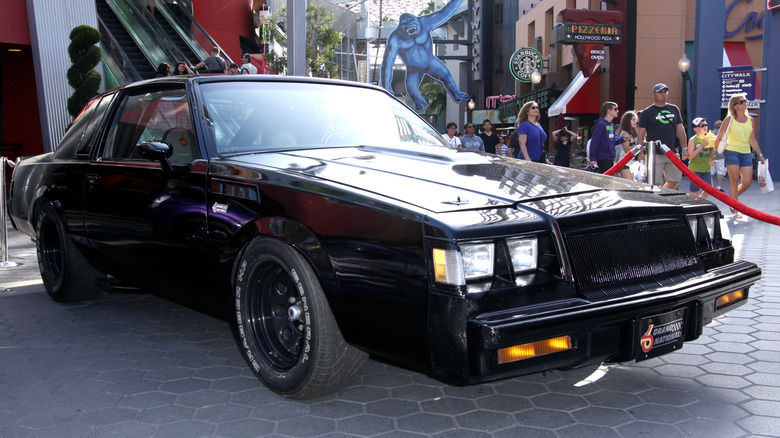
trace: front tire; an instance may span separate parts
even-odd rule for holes
[[[344,342],[319,282],[311,266],[294,248],[280,241],[268,238],[257,238],[249,244],[239,262],[235,280],[235,305],[240,349],[251,369],[268,388],[282,395],[296,399],[312,398],[336,391],[346,386],[358,375],[368,355]]]
[[[86,260],[78,250],[68,234],[55,208],[51,204],[47,203],[42,205],[36,220],[36,244],[38,265],[45,288],[48,294],[55,302],[72,302],[86,300],[97,297],[100,293],[95,281],[100,275]]]

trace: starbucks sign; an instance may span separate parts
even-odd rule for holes
[[[523,47],[514,52],[510,59],[509,65],[509,69],[513,77],[520,82],[531,82],[531,77],[534,71],[542,72],[543,64],[543,59],[541,53],[537,50],[531,47]]]

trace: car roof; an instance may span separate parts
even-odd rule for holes
[[[185,83],[189,82],[194,83],[229,82],[276,82],[299,83],[309,83],[356,86],[376,90],[387,91],[382,88],[374,85],[353,81],[334,79],[297,76],[269,75],[264,74],[244,75],[205,74],[203,75],[181,75],[162,77],[144,80],[124,85],[112,90],[108,90],[107,93],[118,89],[131,89],[139,87],[144,87],[156,84]]]

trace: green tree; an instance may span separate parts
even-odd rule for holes
[[[440,114],[443,109],[446,108],[446,92],[440,82],[426,78],[426,80],[420,87],[421,96],[429,103],[425,112],[431,114]]]
[[[67,102],[67,108],[72,117],[76,117],[91,98],[96,95],[100,86],[101,76],[94,68],[101,60],[101,51],[95,44],[101,40],[99,31],[88,25],[81,25],[74,28],[70,34],[71,41],[68,50],[72,65],[67,72],[68,84],[76,90]]]
[[[431,13],[435,10],[435,4],[434,0],[429,0],[426,6],[420,13],[420,15],[425,15]]]
[[[306,56],[309,72],[312,76],[337,78],[338,74],[338,66],[332,61],[342,38],[342,33],[333,28],[334,16],[324,9],[313,4],[309,4],[306,13]],[[282,6],[277,9],[275,14],[270,17],[268,37],[272,42],[285,47],[281,54],[272,50],[265,56],[272,73],[281,74],[285,72],[287,63],[286,48],[287,41],[286,32],[286,7]]]

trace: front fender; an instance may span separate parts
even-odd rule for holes
[[[267,217],[258,219],[247,224],[238,231],[225,250],[235,254],[231,275],[231,287],[235,286],[233,282],[237,268],[238,260],[240,260],[247,245],[256,237],[269,237],[279,239],[289,244],[301,253],[312,265],[325,291],[338,289],[338,282],[334,268],[319,238],[306,226],[290,219],[278,217]]]

